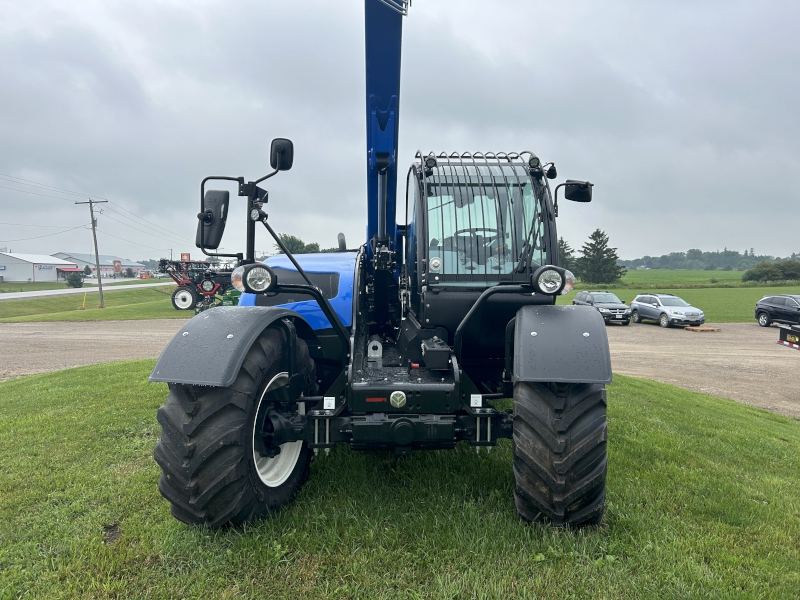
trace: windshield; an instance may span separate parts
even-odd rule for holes
[[[592,294],[593,301],[596,303],[622,303],[620,299],[616,295],[609,293],[604,293],[600,294]]]
[[[667,298],[661,297],[660,300],[663,306],[682,307],[686,307],[691,306],[680,298]]]
[[[483,280],[498,279],[500,275],[507,275],[546,264],[545,231],[542,215],[542,197],[548,192],[544,186],[535,191],[530,178],[522,165],[477,166],[445,163],[436,167],[432,175],[426,178],[428,230],[428,256],[441,258],[441,281],[474,280],[477,275]]]

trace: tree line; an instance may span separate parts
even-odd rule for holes
[[[656,269],[728,270],[745,270],[750,269],[763,262],[773,263],[785,260],[800,260],[800,255],[796,253],[783,259],[769,255],[756,254],[754,248],[745,249],[743,253],[725,248],[723,251],[704,252],[698,249],[691,249],[685,252],[675,252],[657,257],[646,256],[632,260],[621,260],[620,263],[630,269],[635,269],[641,267]]]

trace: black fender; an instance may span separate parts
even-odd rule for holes
[[[283,318],[292,318],[300,337],[306,337],[312,330],[298,313],[288,309],[273,307],[246,307],[233,306],[213,308],[200,313],[186,323],[163,350],[149,378],[150,382],[162,382],[227,387],[233,383],[247,353],[254,342],[264,330],[276,321]]]
[[[530,305],[522,308],[517,312],[514,331],[514,353],[512,381],[575,383],[610,383],[612,379],[611,362],[605,323],[599,312],[594,307],[571,305]]]

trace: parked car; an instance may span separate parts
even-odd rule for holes
[[[601,291],[585,291],[577,294],[573,301],[573,305],[586,305],[595,307],[602,315],[606,324],[613,322],[620,323],[627,326],[630,322],[631,309],[613,293]]]
[[[635,324],[646,320],[652,320],[657,322],[664,328],[675,325],[686,326],[693,326],[702,325],[705,321],[704,312],[672,294],[640,294],[631,303],[631,318]]]
[[[781,294],[783,295],[767,296],[757,302],[755,308],[755,317],[761,327],[769,327],[773,322],[779,323],[794,324],[800,323],[800,295]]]

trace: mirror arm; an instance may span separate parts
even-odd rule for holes
[[[554,194],[555,199],[554,202],[554,217],[558,217],[558,189],[568,184],[566,182],[561,184],[560,184],[555,187]]]
[[[279,172],[279,169],[277,169],[272,172],[259,179],[256,180],[252,183],[257,184],[275,175]]]

